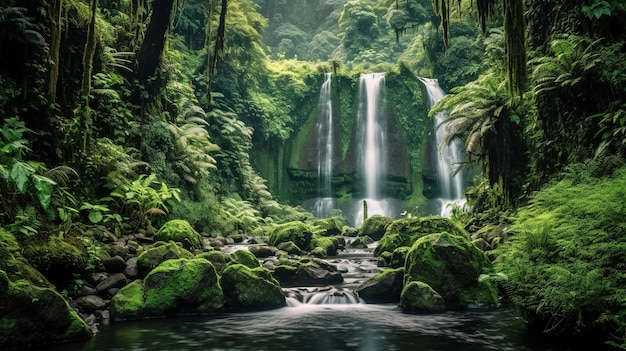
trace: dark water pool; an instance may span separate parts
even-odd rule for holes
[[[266,350],[270,351],[291,350],[357,350],[364,351],[387,350],[451,351],[496,350],[548,350],[563,351],[569,348],[536,342],[527,336],[524,323],[513,311],[507,309],[485,312],[450,312],[438,315],[409,315],[400,313],[395,306],[362,304],[346,305],[311,305],[306,304],[272,311],[209,316],[112,323],[108,326],[100,326],[100,331],[91,339],[85,342],[60,345],[48,350],[246,350]]]

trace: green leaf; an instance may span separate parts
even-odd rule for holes
[[[51,202],[52,196],[53,186],[57,184],[52,180],[46,177],[34,174],[32,177],[35,187],[37,191],[38,198],[44,210],[47,210]]]
[[[103,220],[103,216],[101,212],[99,211],[93,211],[89,213],[88,217],[91,223],[95,224],[99,223]]]
[[[22,194],[26,193],[27,189],[27,185],[29,177],[33,174],[35,170],[29,165],[27,163],[16,161],[12,168],[10,176],[16,184],[18,189]]]

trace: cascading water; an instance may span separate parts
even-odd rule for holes
[[[359,106],[357,118],[357,135],[359,154],[359,165],[365,185],[365,199],[368,209],[368,215],[378,214],[388,215],[387,206],[381,198],[380,187],[380,182],[386,170],[385,129],[384,113],[385,109],[384,103],[385,99],[384,95],[385,79],[384,73],[371,73],[369,74],[362,74],[360,79]],[[362,202],[358,201],[356,205],[355,225],[359,226],[363,221],[364,214]]]
[[[450,216],[451,212],[449,204],[456,204],[461,206],[465,203],[462,198],[463,194],[463,172],[455,169],[464,159],[463,145],[462,141],[457,138],[453,139],[449,144],[443,144],[447,137],[447,129],[445,123],[449,117],[448,112],[444,111],[436,114],[435,119],[435,131],[437,150],[437,163],[438,179],[440,188],[441,216]],[[430,107],[434,106],[439,100],[445,96],[445,92],[440,87],[437,79],[431,79],[419,77],[419,80],[425,85],[430,101]]]
[[[331,91],[331,73],[326,73],[324,82],[320,89],[320,95],[318,105],[318,117],[316,127],[318,138],[318,143],[317,147],[318,155],[318,191],[319,197],[315,203],[315,215],[319,218],[328,216],[333,207],[333,199],[331,198],[332,190],[331,186],[333,171],[333,152],[334,148],[333,113]]]

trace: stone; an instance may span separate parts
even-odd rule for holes
[[[113,274],[107,278],[96,285],[96,290],[101,294],[112,288],[121,288],[127,284],[126,276],[122,273]]]
[[[286,263],[276,266],[274,270],[274,277],[279,281],[281,285],[286,287],[301,286],[320,286],[343,283],[343,277],[335,265],[330,264],[323,260],[316,258],[304,258],[295,264],[288,264]]]
[[[92,313],[97,310],[101,310],[107,308],[108,304],[104,299],[99,296],[95,295],[86,295],[88,296],[83,296],[77,299],[76,300],[76,304],[82,313]]]
[[[266,245],[261,245],[263,244],[259,245],[253,245],[248,248],[251,253],[257,258],[266,258],[271,256],[275,256],[276,252],[279,251],[277,247]]]
[[[390,266],[393,268],[405,267],[406,257],[410,249],[410,247],[406,246],[402,246],[397,248],[392,252],[390,262]]]
[[[102,262],[107,272],[112,273],[123,273],[126,268],[126,263],[124,259],[120,256],[118,255],[119,256],[114,256],[109,259]]]
[[[280,284],[273,278],[268,270],[262,267],[250,268],[241,264],[234,264],[226,267],[221,277],[220,281],[226,300],[227,308],[237,311],[253,311],[273,309],[286,306],[286,299],[282,291]]]
[[[427,284],[419,281],[412,281],[404,287],[401,293],[400,300],[400,307],[403,313],[437,313],[442,312],[447,308],[443,297]]]
[[[227,264],[231,262],[231,257],[221,251],[217,250],[201,253],[196,256],[198,258],[203,258],[207,260],[212,263],[217,272],[217,273],[221,275],[223,271]]]
[[[393,222],[393,219],[385,216],[379,215],[374,215],[367,218],[363,223],[360,228],[360,236],[368,236],[375,241],[380,240],[386,232],[386,228]]]
[[[358,293],[359,297],[368,303],[385,303],[400,302],[400,295],[403,288],[404,268],[399,268],[397,269],[387,269],[377,274],[360,285],[355,291]]]
[[[470,304],[491,305],[496,305],[498,296],[497,290],[489,280],[479,281],[479,275],[493,272],[491,263],[485,253],[472,244],[467,237],[444,232],[439,234],[431,234],[418,239],[408,252],[406,259],[405,286],[411,281],[419,281],[429,285],[442,296],[448,309],[466,309]]]
[[[289,241],[285,242],[282,242],[278,244],[277,248],[280,250],[287,252],[288,254],[295,255],[299,255],[303,252],[302,251],[293,241]]]
[[[396,249],[402,246],[411,247],[415,241],[424,236],[431,234],[446,232],[451,234],[468,237],[463,229],[447,218],[436,216],[431,217],[407,218],[398,219],[394,221],[387,226],[385,233],[382,238],[378,241],[378,245],[374,251],[375,255],[379,256],[382,252],[387,251],[392,252]]]
[[[199,249],[203,249],[203,238],[191,225],[188,221],[181,219],[174,219],[167,222],[159,229],[155,235],[156,240],[165,242],[172,241],[182,244],[183,247],[188,250]]]
[[[139,271],[137,263],[137,257],[131,257],[124,263],[126,263],[126,267],[124,271],[124,274],[129,278],[134,278],[138,277],[139,273]]]
[[[324,218],[315,220],[312,225],[316,227],[316,234],[323,236],[334,236],[341,235],[343,226],[343,224],[338,218],[334,217]]]
[[[170,259],[185,258],[189,259],[194,257],[194,255],[174,242],[157,242],[141,254],[137,259],[137,265],[139,272],[139,276],[145,276],[153,269],[163,262]]]
[[[309,224],[299,221],[295,221],[278,225],[272,228],[269,234],[268,244],[276,247],[279,243],[291,241],[297,245],[300,248],[304,250],[309,250],[314,247],[310,247],[311,240],[313,236],[313,227]]]
[[[150,244],[154,243],[154,239],[153,237],[145,236],[147,235],[140,233],[138,233],[133,235],[136,241],[140,243]]]
[[[258,260],[250,251],[241,249],[236,251],[231,254],[231,262],[236,263],[242,264],[250,268],[260,267],[260,263]]]

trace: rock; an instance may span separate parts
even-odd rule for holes
[[[126,263],[124,259],[120,256],[114,256],[109,259],[102,262],[107,272],[112,273],[123,273],[126,268]]]
[[[374,215],[367,218],[363,223],[360,228],[360,236],[368,236],[375,241],[377,241],[381,239],[385,233],[387,227],[394,221],[391,218],[379,215]]]
[[[97,319],[98,321],[102,321],[109,320],[110,318],[110,311],[108,310],[96,310],[98,311],[94,311],[94,315]]]
[[[436,313],[443,312],[446,307],[444,300],[440,294],[427,284],[419,281],[412,281],[405,286],[401,293],[400,302],[400,307],[403,313]]]
[[[403,246],[411,247],[416,240],[426,235],[430,234],[446,232],[452,234],[467,237],[465,231],[447,218],[436,216],[435,217],[413,218],[403,218],[394,221],[387,226],[385,233],[379,242],[374,252],[377,256],[386,251],[392,252],[397,248]]]
[[[286,263],[276,266],[274,270],[274,277],[279,281],[281,285],[286,287],[299,286],[320,286],[336,284],[343,282],[343,276],[338,272],[337,267],[320,259],[314,258],[305,258],[293,265]]]
[[[350,243],[350,247],[354,248],[358,248],[362,249],[367,248],[369,244],[373,243],[374,241],[371,237],[367,236],[360,236]]]
[[[120,240],[115,242],[109,246],[107,251],[108,253],[111,257],[118,256],[125,258],[127,257],[129,253],[129,249],[128,248],[123,240]]]
[[[390,266],[393,268],[405,267],[406,257],[410,249],[410,247],[406,246],[402,246],[397,248],[396,248],[391,255]]]
[[[111,288],[106,291],[106,295],[108,299],[110,299],[117,294],[118,291],[119,293],[120,288],[114,287],[116,288]]]
[[[278,250],[279,249],[273,246],[263,245],[253,245],[249,247],[249,251],[257,258],[264,258],[272,256],[276,256],[275,255]]]
[[[46,242],[35,245],[27,245],[23,247],[23,255],[33,267],[40,271],[51,283],[58,287],[66,286],[72,280],[74,275],[83,273],[86,267],[88,254],[85,246],[82,241],[70,243],[55,236]]]
[[[0,350],[32,348],[42,345],[90,338],[91,334],[90,328],[84,321],[69,305],[60,294],[49,288],[44,288],[33,285],[25,280],[11,281],[4,271],[0,270]]]
[[[154,239],[153,237],[145,236],[147,235],[140,233],[138,233],[133,235],[136,241],[140,243],[150,244],[154,243]]]
[[[406,259],[405,285],[413,281],[420,281],[429,285],[442,296],[448,308],[459,309],[467,308],[469,304],[496,305],[498,296],[497,291],[490,281],[486,280],[479,283],[479,276],[484,273],[490,273],[492,269],[491,263],[485,253],[472,244],[466,237],[447,233],[427,235],[417,240],[408,253]]]
[[[397,269],[388,269],[374,276],[363,283],[355,290],[358,293],[359,297],[369,303],[385,303],[400,302],[400,296],[403,286],[404,272],[404,268],[399,268]]]
[[[341,235],[342,231],[343,225],[339,219],[335,217],[326,218],[318,219],[313,222],[313,226],[315,226],[317,230],[316,231],[317,234],[323,236],[334,236]]]
[[[139,272],[137,262],[137,257],[131,257],[125,262],[126,266],[124,273],[128,278],[136,278],[139,274]]]
[[[211,251],[199,254],[195,257],[202,258],[206,259],[213,264],[218,274],[221,275],[223,271],[226,266],[231,260],[229,256],[221,251],[217,250],[213,250],[215,251]]]
[[[83,296],[77,299],[76,298],[76,303],[79,309],[82,313],[92,313],[97,310],[101,310],[107,308],[108,304],[104,299],[99,296],[95,295],[86,295],[88,296]]]
[[[110,276],[110,274],[106,273],[98,272],[100,273],[93,273],[87,276],[87,280],[91,285],[95,286]]]
[[[204,258],[183,259],[170,259],[162,263],[148,274],[143,282],[139,280],[135,280],[120,290],[111,301],[111,317],[115,320],[134,319],[170,315],[207,313],[217,311],[223,307],[224,299],[223,293],[218,281],[218,276],[212,264]]]
[[[155,239],[161,241],[172,241],[181,243],[184,248],[188,250],[199,249],[203,249],[203,238],[191,225],[188,221],[180,219],[175,219],[167,222],[159,229],[155,235]]]
[[[134,254],[138,252],[140,245],[137,241],[133,240],[129,240],[127,241],[127,245],[129,252],[129,254]]]
[[[262,267],[258,267],[253,269],[241,264],[235,264],[227,267],[224,271],[220,279],[220,285],[222,286],[228,308],[237,311],[252,311],[273,309],[286,306],[286,299],[278,282],[273,278],[268,270]]]
[[[345,240],[341,236],[327,237],[315,235],[312,239],[310,243],[310,247],[313,248],[311,255],[315,257],[322,258],[328,256],[336,256],[338,253],[338,249],[342,248],[345,244]]]
[[[254,255],[250,251],[246,250],[240,249],[231,254],[231,260],[235,263],[242,264],[250,268],[260,267],[260,263]]]
[[[122,273],[117,273],[110,276],[96,285],[96,290],[101,294],[112,288],[120,288],[124,287],[127,283],[126,276]]]
[[[282,242],[278,244],[277,248],[280,250],[287,252],[288,254],[297,255],[301,255],[302,251],[295,243],[291,241],[286,241],[288,242]]]
[[[304,250],[311,250],[310,244],[313,234],[313,228],[311,225],[298,221],[294,221],[275,226],[271,230],[269,234],[268,244],[276,247],[279,243],[291,241],[297,245],[300,248]]]
[[[194,257],[193,254],[173,242],[163,243],[165,242],[157,242],[141,254],[137,259],[137,264],[140,276],[145,276],[153,269],[163,262],[170,259],[185,258],[189,259]]]
[[[377,267],[386,267],[388,266],[388,262],[383,257],[379,257],[377,261]]]
[[[216,248],[224,247],[225,245],[223,241],[218,239],[219,238],[213,238],[209,240],[209,242],[210,246]]]
[[[81,288],[80,295],[82,296],[93,295],[97,295],[97,292],[95,288],[89,285],[85,284],[86,285],[82,285]]]

